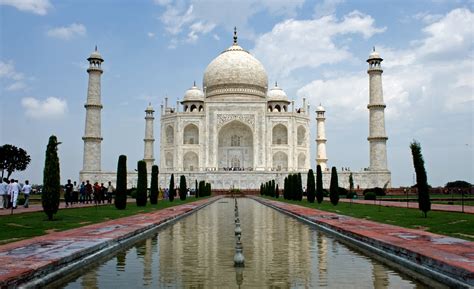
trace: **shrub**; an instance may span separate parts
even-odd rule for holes
[[[373,192],[370,191],[368,192],[364,195],[364,200],[376,200],[376,194]]]
[[[330,190],[330,200],[333,205],[337,205],[339,200],[339,191],[338,180],[337,171],[335,167],[332,167],[331,175]]]
[[[368,188],[363,191],[364,196],[367,192],[372,192],[377,196],[384,196],[386,195],[385,190],[379,187],[376,187],[372,188]]]
[[[57,213],[59,207],[60,197],[60,171],[59,160],[57,152],[57,147],[60,143],[59,144],[55,135],[50,136],[46,151],[45,164],[43,174],[43,189],[41,197],[43,210],[48,217],[48,221],[53,219],[53,215]]]
[[[117,174],[117,178],[115,196],[115,201],[114,201],[116,209],[122,210],[126,208],[127,198],[127,194],[130,194],[131,192],[127,190],[127,175],[126,160],[126,156],[124,155],[120,155],[118,161]]]
[[[151,178],[150,191],[150,203],[153,204],[157,204],[158,200],[158,179],[159,169],[157,165],[153,165],[152,168]]]
[[[187,188],[186,179],[184,175],[181,175],[180,178],[180,183],[179,192],[180,200],[184,201],[186,199],[187,193]]]
[[[275,198],[277,198],[278,200],[279,196],[279,187],[277,183],[275,191]]]
[[[356,196],[356,193],[352,191],[351,191],[347,193],[346,196],[348,199],[354,199],[354,196]]]
[[[169,188],[169,201],[172,202],[174,200],[175,192],[174,178],[174,174],[172,174],[170,179]]]
[[[136,205],[139,206],[146,206],[147,202],[147,177],[146,162],[142,160],[141,160],[137,162],[138,174],[137,186]]]
[[[316,197],[317,201],[319,204],[323,201],[324,193],[323,185],[322,174],[321,166],[319,165],[317,165],[316,184]]]
[[[346,189],[341,187],[340,186],[338,191],[339,195],[345,195],[345,196],[350,192]]]
[[[307,191],[307,198],[308,202],[313,203],[314,203],[315,199],[315,183],[314,174],[312,169],[311,168],[308,172],[307,181],[307,187],[306,185]]]

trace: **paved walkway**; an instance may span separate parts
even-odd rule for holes
[[[474,243],[460,239],[431,233],[419,230],[409,229],[341,215],[277,201],[254,197],[258,201],[291,213],[309,221],[356,240],[363,244],[368,244],[378,249],[408,260],[413,263],[434,270],[461,282],[468,284],[467,288],[474,287]],[[401,266],[405,266],[398,262]]]
[[[110,253],[109,248],[119,249],[131,242],[137,235],[173,219],[202,207],[220,198],[214,197],[172,207],[149,213],[140,214],[60,232],[56,232],[45,235],[0,246],[0,288],[9,287],[16,287],[20,284],[52,272],[58,273],[63,266],[76,262],[82,262],[80,266],[84,266],[100,257]],[[35,284],[40,287],[46,284]],[[64,276],[60,274],[57,278]]]
[[[400,207],[407,208],[407,202],[389,201],[375,200],[377,201],[369,200],[362,200],[358,199],[356,200],[352,200],[353,203],[361,204],[380,205],[388,207]],[[461,212],[462,212],[462,205],[455,205],[435,204],[431,203],[431,210],[438,211]],[[464,205],[464,213],[474,214],[474,206],[468,206]],[[418,209],[418,202],[408,202],[409,209],[410,208]],[[350,202],[350,199],[341,198],[340,201],[343,202]]]

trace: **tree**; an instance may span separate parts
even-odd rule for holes
[[[288,184],[288,177],[285,177],[284,180],[283,198],[286,200],[288,200],[289,199],[288,194],[288,189],[289,191]]]
[[[198,198],[199,196],[198,182],[196,178],[195,183],[195,197]]]
[[[472,185],[469,182],[461,180],[455,180],[457,181],[448,182],[445,186],[445,188],[471,188]]]
[[[59,160],[57,152],[57,146],[60,144],[57,140],[55,135],[50,136],[46,151],[45,163],[43,175],[43,191],[41,197],[43,210],[48,217],[48,220],[52,220],[54,214],[56,214],[59,208],[60,196],[60,171]]]
[[[174,199],[175,194],[174,179],[174,174],[172,174],[170,179],[169,188],[169,201],[171,201],[171,203]]]
[[[150,191],[150,203],[153,204],[157,204],[158,200],[158,181],[159,169],[157,165],[153,165],[152,168],[151,178]]]
[[[278,200],[279,196],[279,187],[277,183],[275,191],[275,198],[277,198]]]
[[[307,187],[306,185],[307,191],[307,198],[308,202],[313,203],[314,203],[315,199],[315,186],[314,173],[312,169],[311,168],[308,172],[307,181]]]
[[[120,210],[122,210],[126,208],[127,200],[127,172],[126,163],[127,157],[124,155],[120,155],[118,160],[117,173],[116,192],[115,201],[115,207]]]
[[[319,204],[323,201],[324,195],[323,186],[322,173],[321,166],[319,165],[317,165],[316,184],[316,197],[317,201]]]
[[[0,168],[2,171],[2,180],[4,177],[4,171],[8,172],[6,178],[10,178],[11,174],[15,171],[25,171],[31,160],[31,159],[25,150],[9,144],[4,144],[6,145],[0,146]]]
[[[301,174],[302,173],[298,173],[298,174],[294,176],[296,176],[296,200],[301,201],[303,197],[302,179]]]
[[[333,205],[337,205],[339,200],[339,191],[338,180],[337,171],[335,167],[332,167],[331,175],[330,190],[330,200]]]
[[[354,186],[353,177],[352,173],[350,173],[349,178],[349,192],[351,192],[351,194],[354,190]]]
[[[427,217],[427,213],[431,208],[431,203],[429,193],[429,186],[428,186],[426,170],[425,170],[423,157],[421,151],[421,146],[415,139],[410,145],[411,150],[412,154],[417,183],[419,208],[423,213],[425,218]]]
[[[141,160],[137,162],[138,174],[137,186],[136,197],[136,202],[137,206],[146,206],[147,202],[147,177],[146,162],[142,160]]]
[[[187,188],[186,179],[184,175],[181,175],[180,178],[180,183],[179,192],[180,200],[184,201],[186,198],[187,192]]]

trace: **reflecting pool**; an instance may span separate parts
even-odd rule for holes
[[[103,263],[92,266],[58,287],[61,288],[254,288],[429,288],[405,275],[391,269],[379,262],[355,251],[331,237],[309,226],[250,199],[238,198],[242,235],[243,252],[245,257],[245,268],[238,270],[232,265],[235,251],[234,222],[234,199],[222,199],[181,220],[176,223],[161,230],[154,236],[136,244],[132,247],[117,254]]]

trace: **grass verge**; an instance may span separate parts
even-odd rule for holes
[[[326,197],[321,204],[316,203],[310,203],[305,200],[299,201],[284,200],[283,198],[279,198],[278,201],[289,203],[348,216],[365,219],[377,222],[394,225],[407,228],[423,230],[438,234],[450,236],[467,240],[474,241],[474,214],[467,214],[452,212],[430,211],[427,218],[423,217],[421,211],[416,209],[412,209],[393,207],[385,207],[376,205],[354,204],[339,202],[337,206],[333,206]],[[263,197],[272,200],[277,200],[270,197]]]
[[[157,205],[153,205],[149,204],[145,207],[137,207],[135,203],[127,203],[126,210],[117,210],[114,205],[105,205],[97,207],[93,207],[69,209],[60,209],[55,216],[53,221],[48,221],[44,212],[35,212],[1,216],[0,219],[0,245],[50,233],[57,231],[62,231],[111,220],[142,213],[152,212],[166,208],[192,202],[203,198],[198,199],[191,197],[182,202],[179,198],[171,202],[167,200],[160,200]]]

